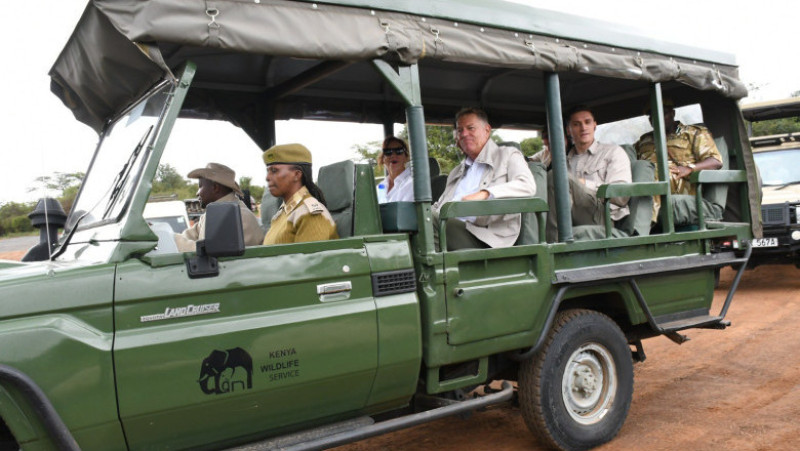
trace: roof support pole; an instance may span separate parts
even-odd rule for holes
[[[429,167],[424,112],[421,101],[421,92],[418,65],[400,66],[396,69],[384,60],[374,58],[373,65],[386,81],[404,101],[406,105],[406,116],[411,153],[414,190],[414,199],[416,204],[418,229],[421,233],[415,238],[420,241],[415,247],[424,255],[429,255],[435,251],[433,240],[431,205],[430,171]]]
[[[394,136],[394,123],[390,120],[385,120],[383,123],[383,137],[386,138],[392,136]]]
[[[668,156],[667,152],[665,128],[663,113],[663,103],[661,87],[661,83],[655,83],[651,85],[651,106],[651,120],[654,130],[654,139],[657,158],[656,170],[660,181],[670,182],[670,175],[668,167]],[[662,197],[661,202],[661,207],[659,213],[659,222],[663,225],[662,229],[664,233],[671,233],[675,231],[674,226],[671,195],[671,184],[670,187]]]
[[[552,160],[551,165],[554,184],[556,205],[556,212],[558,223],[558,241],[563,242],[574,242],[573,233],[571,211],[566,155],[564,125],[563,127],[559,77],[557,73],[546,73],[544,78],[546,95],[547,118]]]

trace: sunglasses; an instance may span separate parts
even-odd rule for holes
[[[406,153],[406,151],[403,147],[400,147],[396,148],[386,148],[382,149],[383,154],[386,156],[390,156],[393,154],[397,155],[401,155]]]

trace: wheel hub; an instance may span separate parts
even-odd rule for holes
[[[572,418],[582,424],[592,424],[601,420],[612,406],[617,385],[617,377],[613,359],[609,351],[603,346],[597,343],[588,343],[575,350],[570,357],[566,365],[562,380],[562,394],[566,409]]]

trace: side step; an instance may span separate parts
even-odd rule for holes
[[[672,332],[692,328],[715,328],[723,329],[731,324],[727,321],[721,321],[722,317],[707,315],[708,314],[660,323],[658,324],[663,330]]]
[[[453,416],[485,407],[509,401],[513,396],[513,387],[509,382],[503,381],[501,391],[494,393],[426,411],[371,424],[372,418],[364,417],[351,421],[315,429],[251,444],[235,449],[239,451],[254,451],[280,449],[288,451],[311,450],[322,450],[425,423],[449,416]],[[329,428],[334,433],[324,436],[319,436],[319,432]],[[348,427],[360,422],[362,424],[354,428]],[[298,442],[298,437],[304,437],[304,441]]]
[[[651,328],[655,331],[666,336],[678,344],[682,344],[690,339],[686,336],[678,333],[678,331],[690,328],[724,329],[730,325],[730,321],[724,321],[727,312],[752,252],[752,247],[747,242],[744,257],[735,260],[739,267],[729,292],[718,316],[712,316],[706,311],[687,312],[687,316],[680,318],[663,318],[661,323],[653,316],[636,282],[633,277],[629,278],[628,282]]]

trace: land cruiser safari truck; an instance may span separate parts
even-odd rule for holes
[[[761,217],[763,229],[763,238],[752,240],[753,254],[749,262],[750,268],[762,264],[793,264],[800,267],[800,166],[800,132],[794,132],[765,136],[751,136],[750,141],[760,173],[762,190],[761,209]],[[771,119],[791,118],[800,116],[800,98],[792,98],[756,103],[742,106],[743,117],[751,123]]]
[[[0,435],[4,444],[30,449],[215,449],[255,443],[264,448],[320,449],[512,399],[516,393],[525,422],[543,444],[562,449],[587,449],[613,439],[626,419],[633,392],[633,362],[645,359],[643,340],[664,334],[680,344],[690,328],[724,329],[726,313],[747,260],[750,239],[759,234],[754,164],[737,99],[747,95],[731,55],[657,41],[614,25],[509,3],[441,0],[429,2],[329,1],[99,1],[91,1],[51,71],[53,91],[79,120],[98,131],[100,141],[60,241],[48,261],[0,263]],[[264,150],[280,140],[274,129],[277,120],[312,119],[384,124],[387,135],[398,122],[408,125],[415,193],[414,202],[378,205],[371,165],[342,161],[320,167],[317,182],[337,223],[339,240],[244,248],[238,238],[238,209],[224,204],[209,206],[206,238],[194,253],[167,253],[142,215],[158,165],[183,152],[169,141],[186,119],[230,121]],[[692,174],[699,193],[687,200],[670,195],[666,178],[663,118],[654,120],[660,160],[656,166],[631,159],[634,183],[599,187],[600,197],[631,196],[629,219],[593,228],[572,227],[569,211],[562,111],[582,102],[594,108],[600,123],[638,117],[649,102],[657,112],[667,94],[679,105],[697,105],[725,157],[725,169]],[[454,113],[465,104],[485,108],[495,128],[549,129],[554,157],[551,170],[530,164],[538,185],[536,197],[448,203],[439,218],[522,213],[524,226],[515,247],[443,251],[434,246],[431,179],[425,124],[452,123]],[[700,196],[713,196],[721,215],[679,225],[671,207],[678,202],[700,203]],[[544,241],[547,178],[553,176],[560,227],[557,242]],[[731,265],[740,269],[723,304],[712,306],[714,268]],[[503,380],[480,398],[461,396],[476,386]],[[663,203],[655,229],[651,227],[653,195]],[[259,151],[251,154],[252,164],[261,164]]]

